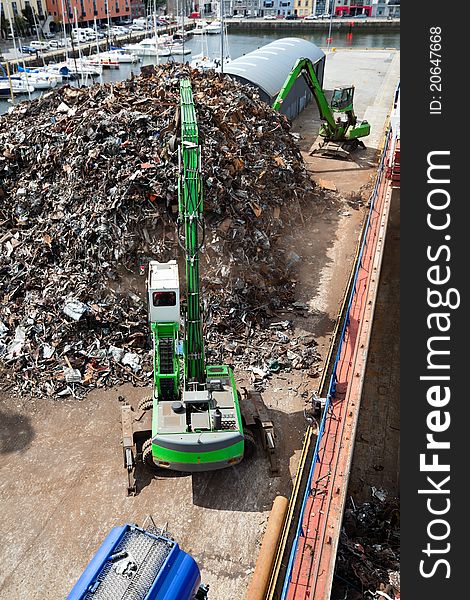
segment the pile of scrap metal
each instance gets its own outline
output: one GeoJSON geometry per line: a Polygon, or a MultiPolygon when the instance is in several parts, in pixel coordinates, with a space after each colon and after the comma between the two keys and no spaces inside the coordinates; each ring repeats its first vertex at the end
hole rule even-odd
{"type": "Polygon", "coordinates": [[[344,516],[337,556],[334,591],[331,598],[339,598],[375,600],[381,599],[396,600],[400,597],[400,536],[399,503],[398,499],[389,498],[384,490],[372,488],[372,499],[357,506],[352,498],[344,516]]]}
{"type": "MultiPolygon", "coordinates": [[[[90,388],[115,385],[127,381],[140,385],[149,385],[152,371],[145,296],[145,270],[149,260],[167,261],[175,255],[178,157],[174,142],[177,124],[180,65],[166,65],[128,81],[80,89],[65,86],[29,103],[20,104],[3,117],[0,137],[0,361],[3,389],[39,396],[84,395],[90,388]]],[[[300,151],[285,119],[261,101],[254,90],[216,74],[192,71],[191,76],[199,119],[203,156],[206,238],[200,264],[206,281],[204,318],[208,331],[208,353],[231,352],[233,361],[269,372],[269,364],[283,364],[289,368],[310,367],[317,359],[312,340],[292,346],[283,324],[263,332],[267,319],[273,319],[281,308],[295,313],[303,309],[294,306],[292,270],[297,258],[277,244],[282,231],[295,222],[304,203],[316,200],[314,186],[305,170],[300,151]]]]}

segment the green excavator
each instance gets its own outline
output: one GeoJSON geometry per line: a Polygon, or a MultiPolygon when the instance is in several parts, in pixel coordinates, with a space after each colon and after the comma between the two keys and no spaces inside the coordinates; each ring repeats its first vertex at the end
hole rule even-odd
{"type": "Polygon", "coordinates": [[[213,470],[233,466],[255,451],[254,427],[260,428],[262,444],[269,454],[272,475],[278,474],[278,468],[273,425],[258,392],[245,390],[243,397],[238,393],[232,368],[226,365],[207,365],[205,359],[200,291],[199,254],[204,238],[203,199],[203,185],[201,173],[201,149],[199,142],[196,114],[190,80],[184,77],[180,81],[180,121],[178,199],[178,238],[185,257],[186,304],[183,311],[180,305],[180,288],[177,260],[162,264],[156,261],[149,262],[147,283],[150,326],[154,352],[154,379],[152,397],[142,399],[136,411],[127,403],[122,406],[122,422],[124,465],[128,473],[128,495],[136,494],[135,466],[139,461],[156,467],[189,472],[213,470]],[[184,312],[183,327],[179,324],[184,312]]]}
{"type": "Polygon", "coordinates": [[[354,85],[334,88],[330,104],[327,100],[316,75],[312,61],[307,58],[299,58],[296,62],[279,93],[273,105],[274,110],[280,110],[282,104],[298,77],[303,76],[317,104],[322,122],[319,133],[319,138],[309,153],[318,153],[339,158],[349,158],[349,153],[359,146],[365,148],[362,138],[370,134],[370,124],[364,120],[359,123],[353,109],[354,85]]]}

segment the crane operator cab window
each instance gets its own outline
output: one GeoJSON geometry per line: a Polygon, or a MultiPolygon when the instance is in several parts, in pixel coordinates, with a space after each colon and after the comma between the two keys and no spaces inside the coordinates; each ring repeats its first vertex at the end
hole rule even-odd
{"type": "Polygon", "coordinates": [[[331,101],[331,109],[340,111],[347,109],[353,102],[354,91],[354,87],[352,85],[351,87],[341,88],[336,88],[333,93],[331,101]]]}
{"type": "Polygon", "coordinates": [[[163,307],[176,306],[176,293],[173,291],[154,291],[153,294],[153,307],[163,307]]]}

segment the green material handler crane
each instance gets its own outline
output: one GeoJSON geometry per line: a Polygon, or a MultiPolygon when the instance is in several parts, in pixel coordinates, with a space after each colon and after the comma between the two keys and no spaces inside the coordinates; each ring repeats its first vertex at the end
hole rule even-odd
{"type": "Polygon", "coordinates": [[[282,104],[298,77],[303,76],[317,104],[322,122],[319,133],[320,141],[313,150],[339,157],[346,158],[350,151],[360,146],[365,148],[361,138],[370,134],[370,124],[364,120],[359,124],[353,108],[354,86],[339,87],[334,89],[330,105],[327,100],[315,73],[314,66],[309,58],[299,58],[288,76],[273,105],[274,110],[279,110],[282,104]]]}
{"type": "Polygon", "coordinates": [[[268,450],[273,474],[277,474],[273,426],[266,412],[259,393],[249,390],[242,399],[238,393],[232,369],[226,365],[206,365],[205,360],[200,292],[199,253],[204,240],[203,191],[201,172],[201,149],[199,143],[197,122],[190,79],[182,78],[180,82],[180,109],[181,133],[179,146],[178,215],[178,238],[185,255],[186,303],[181,345],[180,340],[180,302],[178,266],[175,260],[163,264],[153,260],[149,263],[147,287],[148,291],[149,316],[154,352],[154,382],[152,398],[142,400],[136,412],[126,403],[122,408],[124,464],[128,472],[128,494],[135,494],[136,488],[134,473],[136,461],[141,460],[145,463],[162,468],[189,472],[219,469],[235,465],[255,450],[255,439],[250,427],[261,427],[263,446],[268,450]],[[179,372],[183,362],[183,374],[179,372]]]}

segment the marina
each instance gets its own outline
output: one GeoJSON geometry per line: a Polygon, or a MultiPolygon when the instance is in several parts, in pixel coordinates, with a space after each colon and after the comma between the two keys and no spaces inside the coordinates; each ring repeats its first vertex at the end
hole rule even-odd
{"type": "MultiPolygon", "coordinates": [[[[105,68],[101,70],[93,54],[82,59],[71,59],[56,66],[48,67],[49,71],[59,72],[62,67],[68,68],[78,79],[63,82],[77,87],[82,84],[103,83],[123,80],[139,73],[142,66],[160,64],[170,61],[185,62],[195,59],[195,64],[204,57],[210,61],[205,64],[214,69],[220,61],[221,43],[221,35],[195,35],[184,42],[184,46],[178,38],[174,44],[156,43],[150,39],[139,43],[123,44],[119,50],[103,51],[101,55],[104,61],[98,61],[105,68]],[[91,65],[83,64],[91,61],[91,65]]],[[[328,50],[355,48],[400,48],[399,36],[398,32],[382,33],[355,32],[352,36],[347,33],[337,32],[334,36],[331,45],[327,47],[324,33],[308,32],[297,36],[328,50]]],[[[224,60],[237,58],[285,36],[285,32],[274,30],[268,34],[234,33],[225,36],[224,60]]],[[[0,114],[6,112],[11,104],[7,86],[4,84],[0,97],[0,114]]],[[[23,86],[16,101],[40,96],[43,91],[29,89],[23,86]]],[[[44,58],[45,63],[54,63],[49,56],[44,58]]],[[[158,37],[165,41],[165,33],[158,37]]]]}

